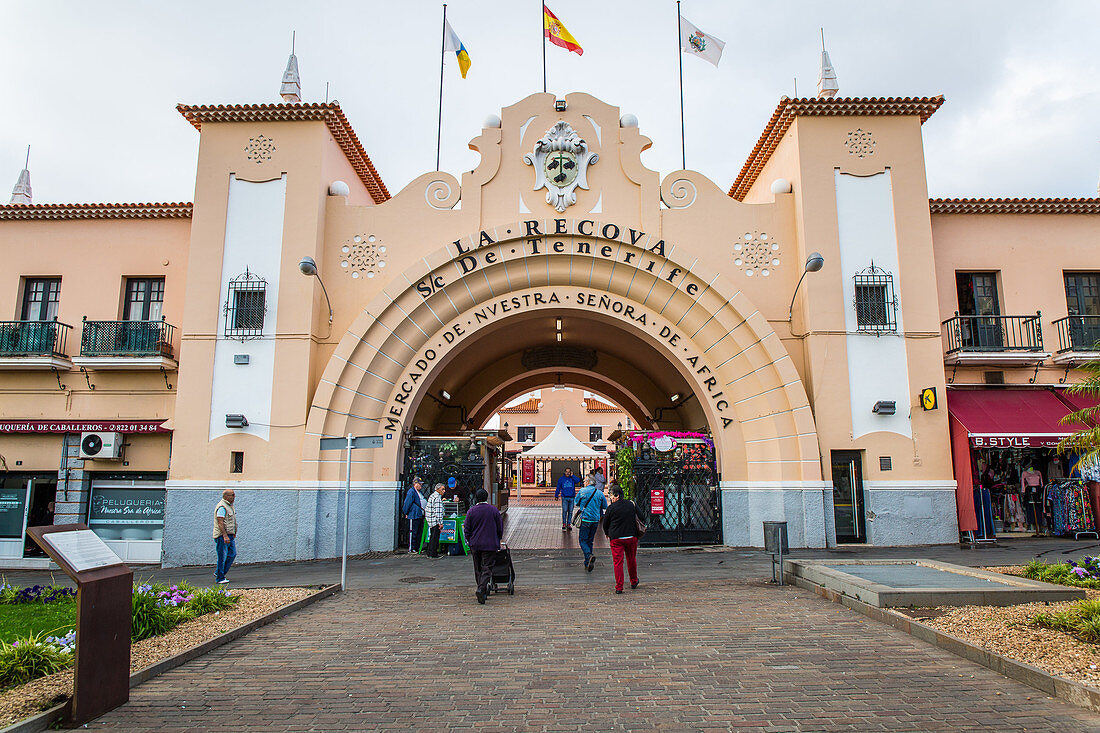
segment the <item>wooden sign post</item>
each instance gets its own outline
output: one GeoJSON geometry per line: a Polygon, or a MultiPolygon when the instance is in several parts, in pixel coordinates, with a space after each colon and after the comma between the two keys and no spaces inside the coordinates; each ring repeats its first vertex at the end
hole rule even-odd
{"type": "Polygon", "coordinates": [[[133,573],[86,525],[78,523],[28,528],[27,533],[78,585],[77,604],[74,687],[73,694],[66,707],[64,723],[71,727],[80,726],[127,702],[129,691],[133,573]]]}

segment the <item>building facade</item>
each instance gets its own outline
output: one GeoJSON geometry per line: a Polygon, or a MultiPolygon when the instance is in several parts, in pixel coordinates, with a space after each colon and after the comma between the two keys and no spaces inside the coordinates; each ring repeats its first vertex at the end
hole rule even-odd
{"type": "Polygon", "coordinates": [[[448,432],[482,426],[515,396],[561,383],[603,395],[641,428],[710,432],[717,455],[724,543],[760,547],[763,520],[787,520],[791,546],[820,547],[851,541],[890,545],[954,542],[973,527],[972,456],[961,456],[986,434],[948,416],[953,393],[991,391],[1055,397],[1074,380],[1100,309],[1095,298],[1100,200],[928,200],[921,131],[943,98],[782,99],[729,191],[691,170],[659,176],[639,159],[650,145],[633,116],[581,92],[562,98],[537,93],[494,115],[471,144],[482,162],[461,177],[427,172],[392,197],[337,103],[179,107],[200,136],[194,203],[96,206],[20,205],[0,206],[1,298],[12,319],[0,327],[0,446],[6,557],[22,558],[23,528],[52,509],[55,522],[88,521],[125,557],[174,565],[208,562],[212,509],[223,487],[235,488],[243,531],[241,561],[326,558],[339,553],[344,455],[320,450],[321,437],[382,435],[383,448],[352,454],[350,552],[394,548],[406,437],[414,430],[448,432]]]}

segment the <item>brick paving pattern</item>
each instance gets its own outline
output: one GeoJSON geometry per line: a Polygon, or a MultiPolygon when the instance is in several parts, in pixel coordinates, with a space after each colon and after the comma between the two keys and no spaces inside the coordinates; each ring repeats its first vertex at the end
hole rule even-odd
{"type": "MultiPolygon", "coordinates": [[[[567,533],[562,531],[560,502],[550,506],[543,506],[524,504],[510,506],[506,514],[504,542],[512,549],[575,549],[580,557],[580,551],[577,538],[578,532],[577,527],[567,533]]],[[[608,544],[602,530],[598,530],[594,543],[595,548],[607,548],[608,544]]]]}
{"type": "Polygon", "coordinates": [[[758,731],[1075,731],[1100,730],[1100,716],[1048,698],[1041,693],[798,589],[751,582],[692,581],[644,584],[618,597],[606,586],[519,586],[516,596],[496,595],[484,606],[476,605],[470,588],[361,589],[319,603],[133,689],[131,702],[91,725],[100,730],[153,731],[211,730],[244,731],[434,730],[449,729],[563,731],[583,730],[758,731]]]}

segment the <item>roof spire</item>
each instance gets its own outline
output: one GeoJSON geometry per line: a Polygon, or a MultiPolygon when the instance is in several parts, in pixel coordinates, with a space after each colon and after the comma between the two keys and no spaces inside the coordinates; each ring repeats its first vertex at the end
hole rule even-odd
{"type": "Polygon", "coordinates": [[[21,204],[28,205],[32,204],[32,193],[29,169],[29,163],[30,145],[28,145],[25,166],[20,174],[16,184],[13,189],[9,204],[21,204]]]}
{"type": "Polygon", "coordinates": [[[825,47],[823,28],[821,28],[822,49],[821,58],[821,66],[818,79],[818,97],[825,98],[833,98],[839,89],[839,87],[836,74],[828,54],[825,47]]]}
{"type": "Polygon", "coordinates": [[[301,103],[301,86],[297,60],[295,53],[296,32],[292,32],[292,51],[282,78],[282,81],[279,92],[284,102],[291,103],[301,103]]]}

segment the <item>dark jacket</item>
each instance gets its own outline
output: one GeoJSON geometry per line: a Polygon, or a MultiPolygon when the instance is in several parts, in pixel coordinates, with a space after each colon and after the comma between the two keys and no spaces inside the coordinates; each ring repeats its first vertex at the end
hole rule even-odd
{"type": "Polygon", "coordinates": [[[602,527],[606,536],[610,539],[615,539],[625,537],[637,537],[636,517],[644,523],[646,519],[636,505],[631,501],[624,499],[618,499],[610,504],[602,519],[602,527]]]}
{"type": "Polygon", "coordinates": [[[468,511],[465,517],[464,528],[465,537],[468,545],[472,550],[495,551],[500,549],[500,543],[503,533],[503,522],[501,514],[496,507],[484,501],[477,504],[468,511]]]}
{"type": "Polygon", "coordinates": [[[410,486],[406,494],[402,507],[402,514],[413,520],[424,518],[424,512],[421,503],[421,498],[415,488],[410,486]]]}

